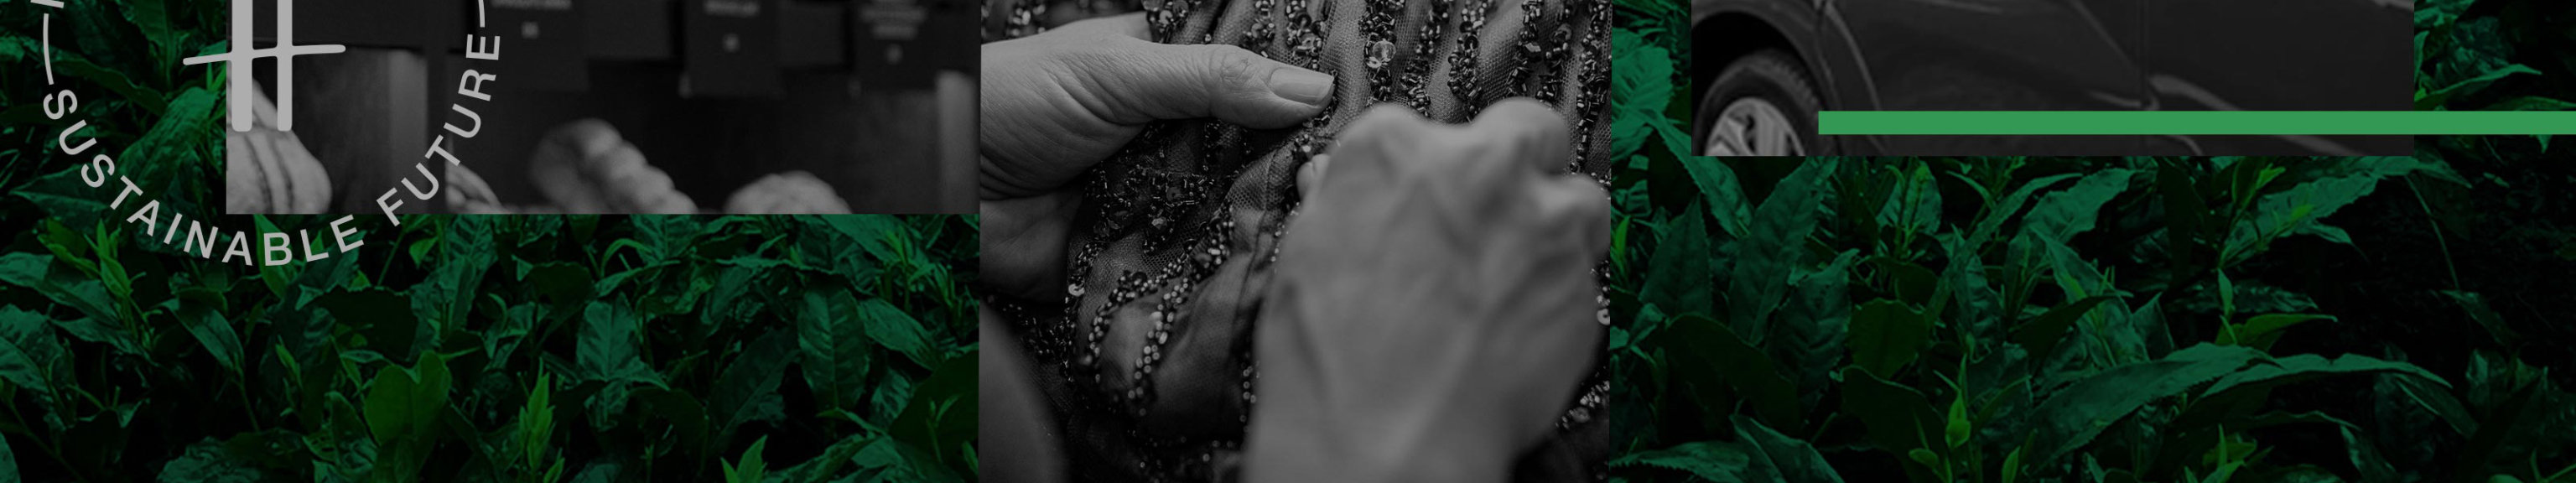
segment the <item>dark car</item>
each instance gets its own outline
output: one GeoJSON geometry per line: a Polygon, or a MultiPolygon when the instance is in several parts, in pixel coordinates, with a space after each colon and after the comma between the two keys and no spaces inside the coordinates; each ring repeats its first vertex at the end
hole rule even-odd
{"type": "Polygon", "coordinates": [[[2056,110],[2277,111],[2412,111],[2414,54],[2411,39],[2413,0],[1693,0],[1692,71],[1700,93],[1693,129],[1703,155],[2407,155],[2413,141],[2406,136],[1972,136],[1816,135],[1817,111],[2052,111],[2056,110]]]}

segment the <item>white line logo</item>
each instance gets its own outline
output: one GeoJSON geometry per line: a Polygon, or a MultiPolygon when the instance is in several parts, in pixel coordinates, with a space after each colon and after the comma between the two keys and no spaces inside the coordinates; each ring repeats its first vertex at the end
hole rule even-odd
{"type": "MultiPolygon", "coordinates": [[[[212,62],[225,62],[227,70],[227,100],[251,99],[251,84],[245,80],[252,75],[253,62],[258,58],[275,57],[277,121],[278,131],[291,131],[293,120],[293,81],[292,56],[301,55],[334,54],[346,51],[343,45],[294,45],[292,13],[294,0],[277,0],[276,45],[265,49],[252,48],[254,26],[251,0],[231,0],[231,51],[226,53],[186,58],[183,65],[195,65],[212,62]]],[[[242,132],[251,130],[253,117],[251,102],[227,102],[231,130],[242,132]]]]}

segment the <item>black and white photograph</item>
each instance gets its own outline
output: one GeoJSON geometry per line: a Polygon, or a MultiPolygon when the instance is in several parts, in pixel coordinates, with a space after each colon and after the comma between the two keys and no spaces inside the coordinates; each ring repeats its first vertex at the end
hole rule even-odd
{"type": "Polygon", "coordinates": [[[986,4],[980,72],[981,364],[979,455],[984,481],[1031,482],[1522,482],[1601,481],[1607,474],[1606,298],[1601,283],[1611,232],[1608,200],[1611,1],[1603,0],[1210,0],[1122,1],[990,0],[986,4]]]}
{"type": "MultiPolygon", "coordinates": [[[[227,158],[227,213],[702,214],[972,213],[970,152],[974,130],[974,5],[950,0],[487,0],[341,4],[296,0],[292,41],[297,45],[345,45],[345,52],[260,60],[251,77],[262,117],[251,131],[232,132],[227,158]],[[275,62],[292,63],[291,79],[278,79],[275,62]],[[279,116],[292,118],[292,129],[277,129],[279,116]]],[[[277,41],[276,26],[262,23],[255,38],[263,45],[277,41]]],[[[258,2],[265,19],[274,2],[258,2]]]]}
{"type": "Polygon", "coordinates": [[[2260,155],[2404,156],[2413,153],[2409,136],[2281,135],[1818,135],[1819,111],[2412,111],[2414,106],[2413,0],[1692,0],[1688,69],[1697,100],[1691,123],[1700,156],[1935,155],[2193,156],[2260,155]]]}

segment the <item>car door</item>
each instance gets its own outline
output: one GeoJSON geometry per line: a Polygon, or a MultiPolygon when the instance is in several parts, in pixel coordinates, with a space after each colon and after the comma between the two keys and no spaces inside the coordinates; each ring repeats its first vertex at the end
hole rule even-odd
{"type": "MultiPolygon", "coordinates": [[[[2313,111],[2412,111],[2413,66],[2412,0],[2150,0],[2147,54],[2143,63],[2154,102],[2150,109],[2193,111],[2220,110],[2313,111]]],[[[2167,136],[2150,139],[2151,151],[2160,154],[2254,155],[2409,155],[2413,144],[2408,136],[2167,136]]]]}
{"type": "MultiPolygon", "coordinates": [[[[2133,110],[2143,107],[2146,99],[2135,54],[2144,44],[2144,0],[1822,0],[1824,23],[1817,42],[1839,61],[1851,63],[1862,74],[1838,79],[1839,110],[1981,111],[2133,110]]],[[[1901,155],[2133,155],[2140,146],[2138,136],[1839,136],[1841,145],[1856,153],[1901,155]]]]}

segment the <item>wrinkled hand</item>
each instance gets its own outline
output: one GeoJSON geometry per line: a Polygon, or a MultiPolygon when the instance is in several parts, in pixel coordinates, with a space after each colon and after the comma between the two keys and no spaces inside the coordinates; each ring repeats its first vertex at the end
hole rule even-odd
{"type": "Polygon", "coordinates": [[[982,278],[989,286],[1008,294],[1026,296],[1060,293],[1067,226],[1080,201],[1080,194],[1065,190],[1065,185],[1139,134],[1145,124],[1158,120],[1213,118],[1257,128],[1288,128],[1320,113],[1330,100],[1334,79],[1329,75],[1273,61],[1238,47],[1219,45],[1168,45],[1149,42],[1142,13],[1072,23],[1042,34],[981,47],[979,207],[984,225],[982,278]]]}
{"type": "Polygon", "coordinates": [[[1289,230],[1258,333],[1259,399],[1250,436],[1250,482],[1503,481],[1514,456],[1543,437],[1580,385],[1604,334],[1595,321],[1597,282],[1590,270],[1607,251],[1609,210],[1604,192],[1590,179],[1558,171],[1569,152],[1568,131],[1562,118],[1535,101],[1516,99],[1493,105],[1468,126],[1440,125],[1392,104],[1376,107],[1352,125],[1329,153],[1330,167],[1300,175],[1313,194],[1289,230]]]}

